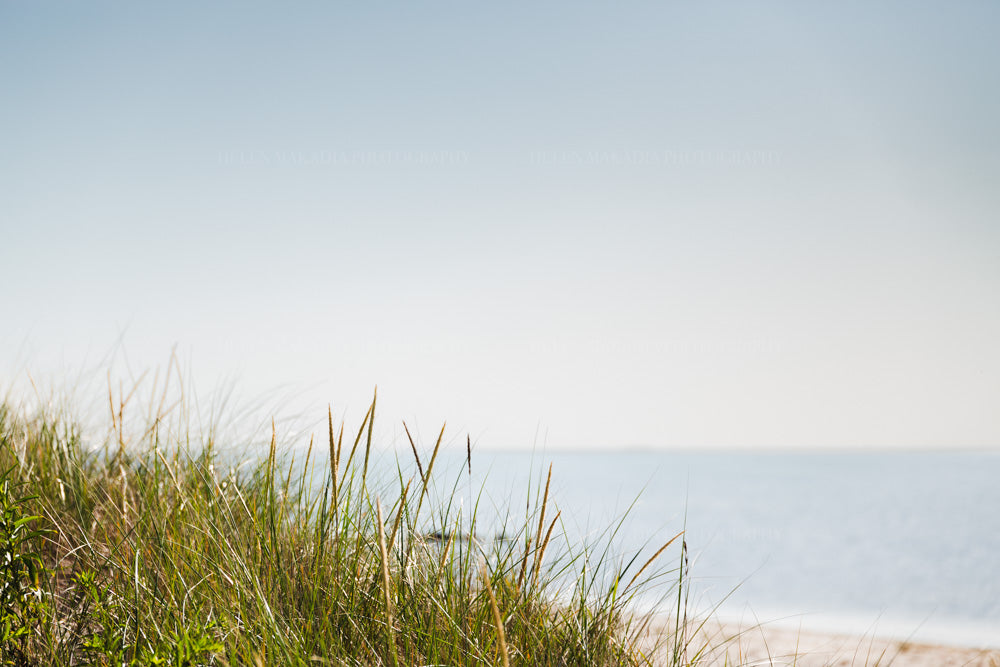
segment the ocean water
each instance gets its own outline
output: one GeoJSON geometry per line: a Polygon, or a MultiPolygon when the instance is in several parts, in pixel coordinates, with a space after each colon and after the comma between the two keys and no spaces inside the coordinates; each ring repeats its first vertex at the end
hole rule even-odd
{"type": "MultiPolygon", "coordinates": [[[[550,499],[562,513],[563,540],[604,545],[608,528],[625,516],[612,543],[617,554],[650,554],[669,537],[684,528],[689,552],[692,607],[703,610],[716,607],[719,617],[797,627],[883,635],[969,645],[1000,646],[1000,453],[698,453],[659,451],[541,453],[472,451],[472,476],[468,475],[464,450],[443,453],[435,478],[455,481],[454,486],[440,485],[464,511],[478,501],[477,535],[503,532],[504,515],[512,527],[524,516],[526,498],[539,492],[549,462],[553,470],[550,499]]],[[[674,547],[662,556],[665,568],[678,566],[680,549],[674,547]]],[[[653,592],[642,603],[652,607],[662,602],[653,592]]]]}

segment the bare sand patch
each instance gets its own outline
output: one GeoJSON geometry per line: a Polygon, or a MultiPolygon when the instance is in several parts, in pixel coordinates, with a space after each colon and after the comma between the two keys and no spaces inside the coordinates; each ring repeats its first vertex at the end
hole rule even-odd
{"type": "MultiPolygon", "coordinates": [[[[747,626],[709,622],[688,642],[687,659],[693,659],[700,651],[703,665],[751,666],[840,667],[884,666],[903,667],[1000,667],[1000,650],[952,646],[908,641],[869,635],[863,636],[790,629],[781,627],[747,626]]],[[[642,640],[654,658],[654,664],[667,664],[672,647],[656,644],[668,627],[653,621],[642,640]]]]}

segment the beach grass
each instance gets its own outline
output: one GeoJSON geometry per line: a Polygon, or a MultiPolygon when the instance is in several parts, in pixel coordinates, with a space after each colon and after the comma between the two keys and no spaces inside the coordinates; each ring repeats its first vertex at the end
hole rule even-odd
{"type": "Polygon", "coordinates": [[[413,460],[377,466],[394,474],[373,474],[373,459],[396,456],[373,445],[376,400],[353,429],[336,422],[331,410],[321,437],[285,443],[273,426],[269,445],[236,456],[232,447],[222,448],[217,428],[192,429],[189,410],[155,401],[142,411],[127,408],[133,392],[107,392],[108,427],[95,435],[80,426],[72,410],[50,405],[25,410],[9,399],[0,404],[0,499],[4,513],[0,533],[3,617],[0,621],[0,663],[23,665],[644,665],[698,664],[700,651],[688,645],[683,535],[676,536],[650,559],[616,560],[609,549],[592,554],[590,545],[552,549],[553,537],[561,532],[560,514],[549,492],[552,469],[531,498],[511,499],[525,514],[502,539],[476,535],[476,507],[464,512],[442,488],[457,492],[459,481],[437,480],[435,467],[446,433],[444,427],[432,442],[419,442],[406,431],[413,460]],[[631,604],[645,586],[665,586],[676,621],[652,643],[644,636],[649,618],[633,615],[631,604]]]}

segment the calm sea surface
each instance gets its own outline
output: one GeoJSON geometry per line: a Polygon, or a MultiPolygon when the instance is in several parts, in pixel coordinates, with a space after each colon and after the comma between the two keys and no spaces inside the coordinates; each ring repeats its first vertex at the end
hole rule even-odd
{"type": "MultiPolygon", "coordinates": [[[[444,453],[435,478],[456,481],[454,497],[466,512],[481,490],[477,535],[502,532],[502,516],[509,511],[511,527],[524,515],[525,499],[544,483],[543,470],[553,462],[552,499],[561,511],[567,540],[601,543],[605,530],[628,512],[614,545],[622,554],[644,549],[649,553],[685,526],[691,562],[692,604],[702,609],[718,605],[720,616],[772,622],[796,627],[909,636],[927,640],[1000,645],[1000,453],[842,453],[782,454],[639,452],[534,453],[473,451],[470,481],[463,452],[444,453]]],[[[679,548],[666,553],[664,566],[676,567],[679,548]]]]}

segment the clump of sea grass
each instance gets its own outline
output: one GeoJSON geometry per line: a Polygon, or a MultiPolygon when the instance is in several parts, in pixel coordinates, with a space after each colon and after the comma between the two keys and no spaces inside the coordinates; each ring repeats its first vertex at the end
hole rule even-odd
{"type": "MultiPolygon", "coordinates": [[[[475,536],[475,512],[468,518],[435,500],[435,467],[446,436],[443,426],[422,462],[420,445],[404,425],[416,468],[414,476],[405,475],[406,461],[396,461],[397,479],[373,478],[372,459],[383,455],[374,444],[374,397],[343,460],[345,426],[335,424],[332,406],[327,415],[328,460],[316,460],[312,438],[299,461],[281,441],[277,424],[272,421],[264,457],[236,460],[218,447],[219,429],[191,429],[183,402],[153,401],[145,422],[130,422],[128,404],[137,391],[109,391],[110,424],[105,441],[87,446],[71,415],[52,411],[25,413],[0,403],[0,469],[9,483],[24,490],[24,506],[49,533],[34,534],[24,547],[40,555],[41,608],[20,645],[33,664],[170,664],[615,665],[646,664],[650,657],[634,640],[627,602],[665,546],[621,587],[629,566],[622,568],[599,595],[585,573],[575,582],[564,577],[588,558],[582,546],[546,558],[551,540],[560,528],[558,509],[549,520],[551,465],[542,496],[510,540],[480,542],[475,536]]],[[[466,456],[471,472],[472,442],[466,437],[466,456]]]]}

